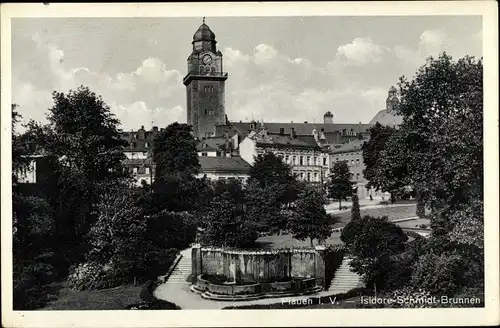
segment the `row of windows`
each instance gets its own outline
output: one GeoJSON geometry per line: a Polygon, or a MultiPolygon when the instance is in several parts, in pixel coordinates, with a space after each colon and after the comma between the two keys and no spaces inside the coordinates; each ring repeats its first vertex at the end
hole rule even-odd
{"type": "Polygon", "coordinates": [[[319,178],[319,174],[316,172],[312,173],[308,172],[306,173],[303,172],[299,173],[299,178],[302,180],[310,182],[320,182],[319,178]]]}
{"type": "Polygon", "coordinates": [[[359,172],[355,174],[354,173],[350,173],[351,179],[352,180],[359,180],[361,175],[360,174],[359,172]]]}
{"type": "MultiPolygon", "coordinates": [[[[354,159],[351,159],[350,162],[351,165],[359,165],[360,163],[360,159],[358,158],[354,159]]],[[[337,161],[341,160],[343,159],[339,159],[337,156],[335,159],[337,161]]],[[[344,160],[348,162],[349,165],[349,160],[344,160]]]]}
{"type": "MultiPolygon", "coordinates": [[[[313,157],[309,156],[293,156],[285,155],[284,157],[284,161],[286,164],[297,165],[314,165],[318,166],[321,165],[320,162],[320,158],[316,156],[313,157]]],[[[325,166],[327,165],[327,158],[325,157],[326,158],[322,158],[322,165],[325,166]]],[[[278,154],[277,156],[282,159],[283,159],[283,155],[282,154],[278,154]]]]}
{"type": "Polygon", "coordinates": [[[215,87],[212,85],[208,85],[204,86],[204,92],[215,92],[215,87]]]}
{"type": "MultiPolygon", "coordinates": [[[[133,167],[132,171],[134,175],[137,175],[139,170],[139,167],[133,167]]],[[[150,174],[150,167],[145,167],[145,171],[144,174],[150,174]]]]}
{"type": "MultiPolygon", "coordinates": [[[[137,147],[137,143],[136,142],[132,142],[130,145],[132,149],[133,148],[137,147]]],[[[145,148],[149,148],[150,147],[150,143],[149,142],[145,142],[145,148]]]]}
{"type": "Polygon", "coordinates": [[[221,181],[225,181],[225,180],[229,181],[233,181],[237,180],[243,183],[245,180],[245,178],[243,177],[220,177],[219,180],[221,181]]]}
{"type": "Polygon", "coordinates": [[[213,109],[205,109],[205,115],[212,116],[215,114],[215,110],[213,109]]]}

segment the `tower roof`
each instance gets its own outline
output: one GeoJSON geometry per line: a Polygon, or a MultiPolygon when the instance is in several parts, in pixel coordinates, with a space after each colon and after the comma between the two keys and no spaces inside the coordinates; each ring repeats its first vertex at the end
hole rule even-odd
{"type": "Polygon", "coordinates": [[[330,116],[330,117],[334,115],[329,111],[328,111],[323,115],[327,117],[330,116]]]}
{"type": "Polygon", "coordinates": [[[204,23],[198,28],[193,37],[193,41],[215,41],[215,34],[210,30],[209,26],[204,23]]]}

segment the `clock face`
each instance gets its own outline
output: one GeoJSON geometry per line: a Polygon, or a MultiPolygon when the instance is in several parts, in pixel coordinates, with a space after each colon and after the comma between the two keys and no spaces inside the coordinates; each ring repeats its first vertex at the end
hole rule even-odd
{"type": "Polygon", "coordinates": [[[212,61],[212,59],[210,55],[205,55],[203,58],[203,63],[206,64],[210,64],[212,61]]]}

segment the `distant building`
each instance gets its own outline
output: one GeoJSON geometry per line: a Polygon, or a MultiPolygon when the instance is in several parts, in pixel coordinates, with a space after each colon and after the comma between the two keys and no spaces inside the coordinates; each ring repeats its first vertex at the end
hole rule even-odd
{"type": "Polygon", "coordinates": [[[386,108],[382,110],[381,109],[369,123],[375,125],[378,121],[381,125],[385,125],[395,127],[401,125],[403,120],[402,116],[396,114],[394,110],[399,103],[399,100],[397,95],[397,91],[395,87],[391,86],[388,92],[388,96],[386,100],[386,108]]]}
{"type": "Polygon", "coordinates": [[[250,165],[244,160],[238,156],[233,157],[229,156],[225,157],[217,156],[204,156],[199,158],[198,157],[202,172],[198,176],[199,178],[204,177],[214,181],[221,180],[238,180],[244,184],[249,176],[250,165]]]}
{"type": "Polygon", "coordinates": [[[294,134],[293,129],[288,135],[282,134],[274,134],[268,133],[267,126],[263,126],[253,131],[251,131],[239,145],[239,152],[241,157],[253,166],[256,156],[271,152],[291,166],[293,173],[297,175],[298,179],[304,181],[319,184],[323,182],[328,174],[328,153],[324,152],[312,135],[307,141],[303,138],[299,138],[294,134]]]}
{"type": "Polygon", "coordinates": [[[187,123],[193,126],[193,133],[200,139],[214,135],[214,126],[225,122],[225,81],[228,77],[227,73],[223,72],[223,66],[222,53],[217,51],[215,35],[204,22],[194,34],[192,44],[193,45],[192,52],[187,59],[188,65],[188,74],[183,78],[183,83],[186,87],[187,101],[187,123]]]}
{"type": "Polygon", "coordinates": [[[149,184],[153,183],[154,173],[154,165],[152,159],[152,154],[153,140],[155,136],[160,130],[155,126],[150,131],[146,131],[142,125],[138,131],[120,131],[121,138],[127,141],[128,145],[124,150],[126,158],[123,163],[123,164],[130,174],[136,180],[136,184],[140,186],[143,181],[149,184]]]}

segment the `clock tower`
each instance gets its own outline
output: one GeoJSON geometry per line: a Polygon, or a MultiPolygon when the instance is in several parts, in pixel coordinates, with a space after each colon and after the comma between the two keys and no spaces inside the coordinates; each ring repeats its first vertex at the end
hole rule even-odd
{"type": "Polygon", "coordinates": [[[183,82],[186,87],[187,97],[187,123],[193,127],[193,131],[196,137],[200,139],[214,135],[215,131],[215,125],[225,124],[225,81],[229,75],[223,71],[222,53],[216,49],[216,44],[215,35],[205,23],[203,18],[203,23],[194,34],[192,43],[193,47],[191,55],[187,58],[188,68],[188,74],[184,77],[183,82]]]}

